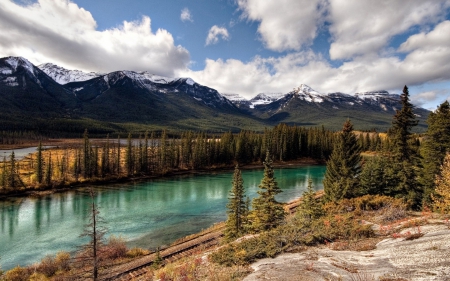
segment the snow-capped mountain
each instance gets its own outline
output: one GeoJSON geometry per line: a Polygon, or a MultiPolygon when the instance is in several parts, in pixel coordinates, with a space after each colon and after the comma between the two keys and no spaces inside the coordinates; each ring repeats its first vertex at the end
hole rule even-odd
{"type": "Polygon", "coordinates": [[[269,104],[285,96],[285,94],[281,93],[260,93],[253,98],[249,100],[250,104],[250,108],[254,108],[255,106],[269,104]]]}
{"type": "MultiPolygon", "coordinates": [[[[386,91],[366,92],[353,94],[335,93],[322,94],[304,84],[285,94],[277,93],[262,93],[249,100],[236,95],[222,95],[216,90],[199,84],[189,78],[170,78],[158,76],[147,72],[125,71],[117,71],[106,74],[93,73],[87,74],[83,72],[67,70],[51,64],[41,65],[42,70],[21,57],[0,58],[0,125],[6,130],[10,120],[28,120],[26,130],[36,127],[49,126],[48,120],[60,120],[62,125],[70,119],[73,125],[80,121],[81,129],[71,127],[71,131],[81,130],[96,122],[75,120],[95,120],[103,124],[138,123],[150,125],[182,127],[188,130],[195,130],[197,125],[207,129],[226,130],[238,130],[244,126],[251,128],[272,126],[282,122],[303,126],[316,126],[323,125],[329,128],[339,129],[346,118],[351,118],[356,128],[385,130],[390,127],[395,110],[401,107],[400,96],[390,94],[386,91]]],[[[429,112],[417,107],[415,111],[423,130],[429,112]]],[[[104,125],[111,128],[117,125],[104,125]]]]}
{"type": "Polygon", "coordinates": [[[91,72],[87,73],[79,70],[70,70],[51,63],[46,63],[36,66],[43,71],[56,82],[62,85],[72,82],[76,82],[89,80],[100,76],[105,74],[95,72],[91,72]]]}

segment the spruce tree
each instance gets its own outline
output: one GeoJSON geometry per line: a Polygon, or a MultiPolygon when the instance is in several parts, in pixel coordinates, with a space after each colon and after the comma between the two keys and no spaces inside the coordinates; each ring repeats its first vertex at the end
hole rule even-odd
{"type": "Polygon", "coordinates": [[[450,214],[450,153],[447,153],[440,168],[440,173],[436,177],[435,182],[436,186],[435,193],[431,195],[434,203],[434,208],[435,210],[445,214],[450,214]]]}
{"type": "Polygon", "coordinates": [[[265,169],[264,170],[264,176],[259,186],[258,197],[253,199],[252,205],[253,211],[252,215],[253,219],[252,224],[253,229],[260,231],[270,230],[278,226],[283,222],[285,214],[283,206],[281,203],[275,200],[275,196],[283,191],[278,186],[274,176],[274,171],[272,165],[272,161],[268,150],[266,153],[266,158],[264,162],[265,169]]]}
{"type": "Polygon", "coordinates": [[[435,112],[431,112],[427,120],[428,128],[425,134],[421,150],[423,170],[420,179],[420,181],[424,189],[424,200],[426,203],[430,203],[430,195],[434,193],[435,185],[435,177],[438,173],[441,165],[442,165],[446,152],[450,150],[450,105],[448,101],[446,101],[440,105],[435,112]]]}
{"type": "Polygon", "coordinates": [[[307,190],[303,192],[300,204],[297,208],[296,212],[296,216],[304,221],[310,222],[316,219],[322,215],[322,210],[321,203],[315,198],[316,194],[312,186],[312,179],[309,177],[308,182],[307,190]]]}
{"type": "Polygon", "coordinates": [[[329,160],[327,162],[327,168],[323,182],[326,201],[336,201],[345,198],[351,198],[362,194],[358,187],[359,185],[359,178],[361,171],[361,158],[360,154],[361,150],[356,137],[353,131],[353,126],[349,119],[344,123],[342,132],[336,137],[333,150],[329,160]]]}
{"type": "Polygon", "coordinates": [[[396,112],[393,119],[392,126],[390,133],[390,137],[392,141],[392,151],[396,162],[409,161],[415,156],[409,141],[410,141],[412,133],[411,132],[412,128],[418,124],[418,120],[415,120],[415,116],[413,111],[414,107],[409,100],[409,92],[407,86],[404,86],[403,92],[400,97],[401,99],[402,108],[396,112]]]}
{"type": "Polygon", "coordinates": [[[226,226],[225,237],[229,240],[231,240],[241,236],[244,232],[244,224],[246,221],[246,202],[244,201],[245,191],[243,183],[242,175],[238,165],[236,165],[234,172],[232,183],[232,187],[230,191],[229,202],[227,205],[227,209],[228,218],[226,222],[226,226]]]}
{"type": "Polygon", "coordinates": [[[421,202],[422,196],[422,191],[417,178],[417,172],[416,172],[419,161],[415,146],[415,142],[412,139],[412,128],[418,124],[418,123],[413,112],[413,106],[409,101],[409,92],[407,86],[405,86],[401,97],[402,108],[397,111],[393,119],[392,126],[389,132],[389,136],[391,140],[391,154],[395,172],[394,185],[393,189],[388,191],[388,195],[404,198],[409,205],[414,208],[418,208],[421,202]]]}
{"type": "Polygon", "coordinates": [[[44,176],[43,169],[43,162],[44,164],[42,153],[42,144],[40,141],[37,150],[36,164],[35,173],[37,182],[40,184],[43,182],[43,174],[44,176]]]}

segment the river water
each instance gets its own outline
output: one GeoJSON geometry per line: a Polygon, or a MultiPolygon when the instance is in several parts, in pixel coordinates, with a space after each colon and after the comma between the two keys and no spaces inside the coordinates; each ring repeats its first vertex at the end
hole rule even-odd
{"type": "MultiPolygon", "coordinates": [[[[159,246],[169,244],[177,239],[209,227],[214,223],[226,220],[226,209],[233,171],[202,175],[191,175],[133,183],[95,187],[96,194],[94,199],[100,210],[100,214],[105,220],[109,235],[123,236],[130,247],[136,246],[153,249],[159,246]]],[[[35,198],[10,198],[0,203],[0,264],[3,270],[19,265],[28,265],[38,261],[47,255],[53,255],[58,251],[73,251],[86,242],[86,238],[79,237],[88,221],[89,205],[92,201],[86,189],[77,190],[35,198]]],[[[300,196],[306,188],[309,176],[313,181],[313,185],[316,190],[323,189],[322,181],[325,170],[325,166],[306,166],[294,168],[275,169],[275,176],[279,186],[284,191],[276,197],[281,202],[286,202],[300,196]]],[[[242,172],[247,195],[251,198],[257,197],[257,190],[263,176],[263,170],[246,170],[242,172]]]]}

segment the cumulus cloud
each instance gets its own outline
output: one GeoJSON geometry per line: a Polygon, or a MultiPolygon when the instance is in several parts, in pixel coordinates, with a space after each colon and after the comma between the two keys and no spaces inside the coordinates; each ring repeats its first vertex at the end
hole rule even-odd
{"type": "MultiPolygon", "coordinates": [[[[409,86],[418,85],[432,81],[450,81],[450,64],[444,62],[450,61],[450,44],[449,40],[450,28],[448,21],[444,21],[429,32],[413,35],[401,46],[400,50],[409,51],[403,60],[398,57],[364,56],[358,57],[337,67],[330,65],[328,61],[312,51],[303,51],[291,53],[277,58],[266,58],[256,57],[247,62],[231,59],[224,61],[220,59],[216,60],[206,60],[206,67],[200,71],[185,70],[184,75],[191,76],[197,81],[215,88],[223,93],[237,93],[246,98],[250,98],[261,92],[287,92],[294,87],[304,83],[321,92],[325,93],[339,91],[350,94],[363,91],[401,89],[405,84],[409,86]]],[[[415,102],[422,105],[425,101],[442,98],[442,95],[433,95],[429,93],[419,95],[415,102]]]]}
{"type": "Polygon", "coordinates": [[[427,24],[439,22],[445,16],[445,12],[450,5],[450,0],[409,0],[407,4],[402,0],[381,0],[377,1],[367,0],[330,0],[330,4],[328,10],[329,14],[328,19],[330,23],[330,31],[333,41],[329,52],[331,59],[350,59],[358,55],[372,54],[377,53],[386,46],[391,38],[404,32],[415,26],[420,26],[424,27],[427,24]]]}
{"type": "Polygon", "coordinates": [[[181,21],[185,22],[188,21],[193,22],[193,18],[189,9],[187,8],[183,8],[181,12],[181,13],[180,17],[181,21]]]}
{"type": "Polygon", "coordinates": [[[230,37],[227,29],[223,27],[220,27],[216,25],[215,25],[211,27],[208,33],[206,40],[206,45],[209,45],[218,43],[219,39],[219,37],[223,40],[229,40],[229,36],[230,37]]]}
{"type": "Polygon", "coordinates": [[[258,29],[261,39],[267,48],[275,51],[300,50],[302,46],[311,44],[312,41],[317,35],[318,26],[322,23],[326,4],[326,0],[284,0],[272,1],[250,0],[237,0],[238,8],[243,11],[243,16],[247,19],[260,22],[258,29]]]}
{"type": "Polygon", "coordinates": [[[125,21],[118,27],[102,31],[96,29],[97,25],[90,12],[67,0],[40,0],[36,3],[25,6],[20,6],[9,0],[0,1],[0,56],[24,56],[36,64],[47,62],[53,62],[65,67],[91,71],[113,71],[121,69],[138,70],[146,70],[163,76],[173,76],[176,70],[185,68],[188,64],[190,59],[189,53],[184,47],[174,45],[174,40],[171,34],[163,29],[158,29],[155,33],[151,29],[151,19],[144,15],[140,21],[129,22],[125,21]]]}

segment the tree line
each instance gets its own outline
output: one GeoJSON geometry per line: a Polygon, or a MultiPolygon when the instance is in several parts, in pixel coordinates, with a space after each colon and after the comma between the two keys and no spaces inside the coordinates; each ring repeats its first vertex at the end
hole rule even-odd
{"type": "Polygon", "coordinates": [[[229,166],[240,163],[241,165],[263,161],[267,150],[276,161],[287,161],[305,157],[321,160],[327,159],[331,152],[335,133],[324,128],[306,128],[281,124],[262,133],[250,131],[242,131],[236,134],[229,132],[218,135],[208,134],[204,132],[178,132],[170,133],[164,130],[160,133],[152,132],[147,132],[135,138],[130,133],[125,140],[119,136],[113,139],[108,136],[104,139],[92,141],[89,137],[89,131],[85,131],[80,145],[65,148],[44,150],[41,142],[37,148],[37,152],[27,161],[16,161],[13,152],[9,158],[4,158],[0,171],[0,184],[3,189],[15,189],[23,187],[19,180],[28,185],[53,187],[66,183],[89,180],[154,175],[161,175],[180,170],[206,169],[229,166]]]}

